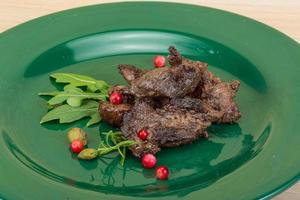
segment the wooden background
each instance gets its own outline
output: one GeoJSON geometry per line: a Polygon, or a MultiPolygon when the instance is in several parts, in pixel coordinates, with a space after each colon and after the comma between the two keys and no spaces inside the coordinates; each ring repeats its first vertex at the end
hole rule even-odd
{"type": "MultiPolygon", "coordinates": [[[[257,20],[267,24],[275,28],[288,35],[296,41],[300,42],[300,0],[247,0],[249,1],[241,0],[191,0],[179,1],[173,0],[173,2],[182,2],[195,4],[218,8],[240,14],[257,20]]],[[[114,2],[119,2],[115,0],[0,0],[0,33],[19,24],[34,18],[55,12],[71,8],[101,3],[114,2]]],[[[274,198],[274,200],[300,200],[300,181],[298,183],[274,198]]]]}

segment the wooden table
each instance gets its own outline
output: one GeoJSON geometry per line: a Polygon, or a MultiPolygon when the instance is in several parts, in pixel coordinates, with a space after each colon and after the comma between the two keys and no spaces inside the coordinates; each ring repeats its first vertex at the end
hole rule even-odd
{"type": "MultiPolygon", "coordinates": [[[[213,7],[241,14],[265,23],[285,33],[295,40],[300,42],[300,0],[253,0],[249,1],[237,0],[187,0],[183,1],[173,1],[176,2],[183,2],[213,7]]],[[[4,31],[19,24],[34,18],[51,13],[71,8],[88,5],[111,2],[118,2],[115,0],[0,0],[0,32],[4,31]]],[[[276,200],[300,200],[300,182],[299,182],[273,199],[276,200]]]]}

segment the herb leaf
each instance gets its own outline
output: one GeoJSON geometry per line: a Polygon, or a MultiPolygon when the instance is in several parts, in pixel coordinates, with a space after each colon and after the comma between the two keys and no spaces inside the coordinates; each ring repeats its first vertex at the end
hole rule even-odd
{"type": "Polygon", "coordinates": [[[56,74],[52,74],[51,77],[56,79],[56,82],[61,83],[68,83],[74,86],[85,86],[92,92],[99,90],[107,89],[109,86],[106,82],[92,78],[87,76],[69,73],[54,73],[56,74]]]}
{"type": "Polygon", "coordinates": [[[87,122],[87,126],[90,126],[97,123],[101,121],[101,119],[99,113],[98,112],[90,116],[91,117],[89,121],[87,122]]]}
{"type": "Polygon", "coordinates": [[[37,94],[40,96],[55,96],[61,92],[57,91],[54,91],[52,92],[43,92],[37,94]]]}
{"type": "Polygon", "coordinates": [[[48,102],[48,113],[42,118],[40,122],[41,124],[50,121],[58,119],[60,123],[67,123],[75,121],[85,117],[91,117],[87,123],[87,127],[102,121],[98,112],[99,101],[105,101],[108,96],[108,91],[109,85],[104,81],[95,79],[87,76],[69,73],[56,73],[51,75],[51,77],[56,79],[56,82],[61,83],[65,83],[67,84],[62,91],[58,91],[38,93],[42,96],[53,96],[48,102]]]}
{"type": "Polygon", "coordinates": [[[82,100],[87,99],[101,100],[105,100],[107,96],[107,94],[98,93],[94,93],[84,92],[83,90],[72,85],[68,85],[64,87],[64,91],[56,92],[57,91],[46,93],[39,93],[39,95],[54,96],[48,102],[49,105],[54,105],[62,103],[65,101],[67,101],[67,102],[70,106],[77,107],[81,105],[82,100]]]}
{"type": "Polygon", "coordinates": [[[100,142],[100,144],[97,150],[98,152],[98,156],[102,156],[112,152],[115,151],[121,156],[120,163],[123,167],[125,160],[127,147],[134,145],[139,143],[133,140],[128,140],[124,137],[120,131],[115,132],[111,131],[110,131],[106,133],[105,134],[105,141],[100,142]]]}
{"type": "Polygon", "coordinates": [[[56,107],[48,112],[41,120],[40,122],[41,124],[50,121],[58,119],[60,124],[61,123],[69,123],[80,119],[86,117],[91,117],[90,122],[89,120],[88,125],[91,125],[96,123],[100,121],[100,117],[98,118],[96,117],[96,113],[99,117],[98,108],[99,103],[95,101],[88,101],[84,103],[79,107],[73,107],[71,106],[66,104],[56,107]]]}

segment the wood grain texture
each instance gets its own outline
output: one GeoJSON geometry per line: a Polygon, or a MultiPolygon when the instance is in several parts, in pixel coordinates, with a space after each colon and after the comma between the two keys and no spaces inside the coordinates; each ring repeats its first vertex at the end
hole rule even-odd
{"type": "MultiPolygon", "coordinates": [[[[222,9],[250,17],[273,27],[288,35],[296,41],[300,42],[300,0],[253,0],[249,1],[237,0],[192,0],[180,1],[172,0],[173,2],[188,3],[207,6],[222,9]]],[[[76,7],[101,3],[120,2],[116,0],[0,0],[0,33],[19,24],[32,19],[48,14],[59,11],[76,7]]],[[[300,200],[300,181],[298,183],[274,198],[274,200],[300,200]]]]}
{"type": "MultiPolygon", "coordinates": [[[[300,40],[300,0],[254,0],[250,1],[236,0],[188,0],[184,1],[172,0],[170,1],[183,3],[182,2],[195,4],[213,7],[241,14],[265,23],[285,33],[299,42],[300,40]]],[[[44,15],[59,11],[76,7],[100,3],[119,2],[119,0],[45,0],[0,0],[0,32],[1,32],[16,25],[34,18],[44,15]]]]}

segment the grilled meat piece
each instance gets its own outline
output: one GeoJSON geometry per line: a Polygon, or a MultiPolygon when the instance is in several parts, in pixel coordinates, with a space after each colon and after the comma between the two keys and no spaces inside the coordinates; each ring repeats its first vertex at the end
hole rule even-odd
{"type": "Polygon", "coordinates": [[[241,116],[241,114],[237,105],[234,101],[235,95],[239,88],[240,82],[236,80],[230,83],[226,83],[221,81],[219,77],[214,76],[214,74],[208,71],[207,67],[208,65],[199,61],[195,61],[182,57],[178,51],[173,47],[169,47],[170,54],[168,60],[172,67],[176,67],[182,64],[187,65],[200,66],[204,69],[201,75],[201,79],[198,85],[195,89],[189,96],[200,99],[202,103],[202,106],[207,113],[211,116],[212,122],[223,123],[232,123],[237,121],[241,116]]]}
{"type": "Polygon", "coordinates": [[[182,56],[174,47],[170,47],[168,60],[172,67],[157,68],[150,70],[145,70],[139,69],[132,65],[119,65],[119,71],[128,82],[130,86],[114,86],[109,90],[109,94],[115,91],[123,94],[123,104],[119,105],[113,105],[107,102],[101,102],[99,106],[99,111],[103,120],[115,126],[119,126],[125,137],[132,140],[139,141],[139,144],[129,147],[134,155],[140,157],[146,153],[156,154],[163,147],[173,147],[192,142],[200,137],[208,137],[206,129],[212,122],[221,123],[232,123],[237,121],[241,116],[240,112],[237,105],[234,101],[235,94],[238,90],[240,84],[239,80],[228,83],[223,82],[207,69],[208,64],[198,61],[190,60],[182,56]],[[149,133],[147,140],[143,141],[138,138],[137,134],[141,129],[146,129],[149,133]]]}
{"type": "MultiPolygon", "coordinates": [[[[119,68],[120,72],[123,76],[129,83],[131,85],[130,89],[131,93],[138,97],[166,97],[170,98],[181,97],[194,91],[198,84],[201,79],[201,75],[207,68],[205,64],[200,62],[190,62],[186,61],[170,68],[166,67],[153,69],[148,71],[144,70],[140,70],[135,67],[131,65],[120,65],[119,68]]],[[[174,48],[169,50],[175,54],[173,55],[169,55],[173,58],[169,58],[169,62],[173,61],[175,63],[181,62],[181,56],[176,54],[177,51],[174,48]],[[174,61],[172,60],[174,57],[174,61]]]]}
{"type": "Polygon", "coordinates": [[[170,54],[169,55],[167,58],[169,63],[170,63],[171,67],[175,67],[181,65],[195,66],[196,67],[201,68],[203,72],[207,71],[207,68],[208,64],[200,61],[196,61],[188,59],[182,56],[181,55],[177,50],[175,47],[171,46],[170,45],[169,49],[168,49],[170,54]]]}
{"type": "Polygon", "coordinates": [[[201,74],[202,68],[196,66],[184,65],[180,65],[175,68],[166,68],[168,67],[161,68],[157,68],[149,71],[144,74],[139,78],[131,81],[131,90],[134,95],[138,97],[167,97],[169,98],[182,97],[187,94],[192,92],[198,84],[201,78],[201,74]]]}
{"type": "Polygon", "coordinates": [[[222,123],[232,123],[237,121],[241,116],[241,114],[237,105],[234,100],[234,98],[239,87],[240,83],[239,81],[235,80],[234,82],[228,83],[221,82],[211,86],[212,87],[206,87],[202,92],[202,93],[201,97],[204,104],[206,104],[206,110],[207,108],[209,115],[213,118],[213,122],[222,123]]]}
{"type": "Polygon", "coordinates": [[[169,54],[167,58],[169,63],[170,63],[171,66],[175,66],[178,65],[182,63],[182,58],[181,54],[177,51],[175,47],[171,46],[170,45],[169,50],[168,48],[170,54],[169,54]]]}
{"type": "Polygon", "coordinates": [[[131,149],[134,155],[139,157],[146,153],[157,153],[160,149],[160,147],[173,147],[192,142],[201,136],[206,137],[207,134],[206,129],[211,123],[206,114],[201,113],[183,108],[179,108],[172,105],[167,105],[162,108],[154,109],[154,102],[149,98],[141,98],[143,99],[138,99],[132,109],[124,115],[121,130],[125,137],[140,142],[140,143],[131,147],[131,149]],[[136,134],[142,129],[146,129],[149,133],[148,137],[146,141],[141,141],[136,134]]]}
{"type": "Polygon", "coordinates": [[[186,97],[182,98],[175,98],[170,100],[168,105],[166,106],[174,108],[179,108],[189,110],[193,110],[200,113],[206,113],[206,111],[205,107],[204,107],[202,102],[198,99],[189,97],[186,97]]]}
{"type": "Polygon", "coordinates": [[[125,113],[131,110],[132,106],[133,105],[128,104],[124,104],[114,105],[108,102],[104,101],[103,101],[101,102],[100,102],[98,110],[100,115],[103,120],[110,124],[114,126],[120,127],[123,121],[123,117],[125,113]]]}
{"type": "Polygon", "coordinates": [[[118,68],[120,73],[129,84],[136,79],[140,78],[143,74],[147,72],[147,70],[140,69],[133,65],[125,64],[120,64],[118,68]]]}
{"type": "Polygon", "coordinates": [[[171,99],[166,97],[156,97],[152,98],[154,104],[154,108],[160,108],[164,107],[164,106],[169,104],[171,99]]]}

